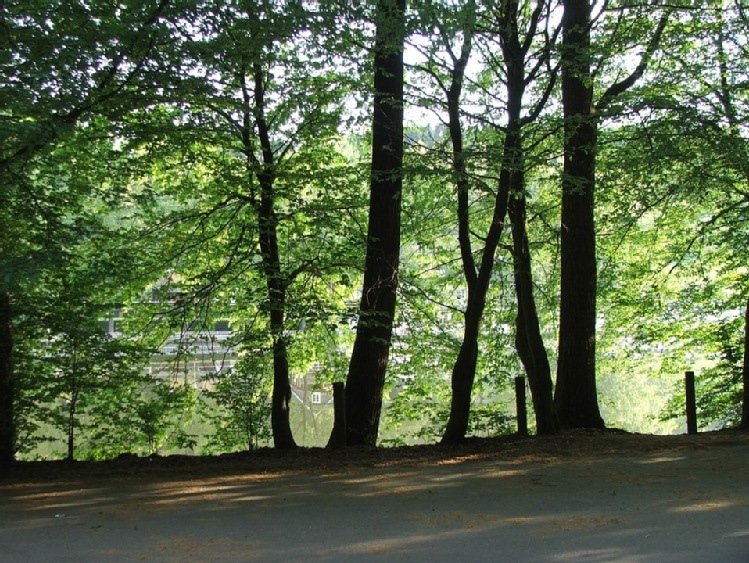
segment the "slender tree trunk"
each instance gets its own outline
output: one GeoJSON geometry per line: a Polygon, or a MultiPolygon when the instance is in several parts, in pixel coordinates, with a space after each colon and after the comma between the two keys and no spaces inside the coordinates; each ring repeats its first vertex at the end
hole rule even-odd
{"type": "Polygon", "coordinates": [[[268,296],[270,326],[272,338],[273,364],[273,384],[271,402],[271,426],[275,448],[287,449],[296,447],[290,425],[290,410],[291,392],[287,345],[284,334],[285,326],[286,288],[280,269],[280,260],[276,230],[276,220],[273,206],[272,187],[264,188],[260,214],[260,245],[266,276],[268,296]]]}
{"type": "Polygon", "coordinates": [[[8,292],[1,292],[0,297],[0,464],[12,462],[15,458],[15,419],[14,414],[15,392],[15,375],[13,363],[13,352],[14,340],[12,322],[12,309],[10,296],[8,292]]]}
{"type": "Polygon", "coordinates": [[[515,152],[518,162],[510,178],[511,190],[509,199],[508,214],[512,226],[514,280],[517,302],[516,329],[515,342],[517,351],[525,369],[531,392],[538,434],[551,434],[559,432],[560,427],[553,398],[553,385],[547,352],[541,332],[536,303],[533,293],[532,265],[526,225],[526,206],[524,174],[522,166],[522,142],[518,131],[515,152]]]}
{"type": "MultiPolygon", "coordinates": [[[[468,285],[468,300],[464,316],[464,333],[459,353],[452,371],[451,382],[451,405],[449,418],[442,439],[443,444],[454,444],[463,440],[467,431],[469,422],[472,388],[475,378],[478,355],[478,338],[492,272],[495,254],[503,230],[507,209],[508,193],[507,184],[501,182],[496,197],[493,218],[487,234],[478,273],[468,285]]],[[[467,215],[461,215],[461,221],[467,221],[467,215]]]]}
{"type": "MultiPolygon", "coordinates": [[[[265,83],[263,69],[258,64],[253,68],[254,86],[254,116],[262,154],[262,161],[255,161],[255,171],[260,187],[260,201],[257,207],[259,230],[259,241],[268,291],[268,297],[270,328],[273,341],[273,385],[271,401],[271,425],[275,448],[288,449],[296,447],[290,424],[290,413],[291,391],[289,372],[287,344],[284,336],[287,282],[282,272],[277,230],[278,220],[275,210],[275,165],[268,125],[265,118],[265,83]]],[[[249,139],[249,115],[246,115],[245,130],[245,148],[248,154],[254,155],[252,144],[249,139]]]]}
{"type": "Polygon", "coordinates": [[[445,444],[454,444],[464,440],[469,424],[472,389],[475,377],[478,355],[478,337],[481,319],[485,304],[485,296],[482,300],[474,291],[473,299],[469,296],[465,317],[464,333],[459,352],[452,370],[451,381],[451,405],[449,417],[441,442],[445,444]]]}
{"type": "Polygon", "coordinates": [[[595,358],[596,324],[596,292],[597,274],[594,217],[595,155],[597,136],[597,124],[592,105],[592,89],[590,67],[590,0],[565,0],[563,21],[562,76],[562,97],[565,121],[564,173],[562,183],[560,320],[557,380],[555,401],[560,422],[563,427],[580,428],[604,428],[597,400],[595,358]]]}
{"type": "Polygon", "coordinates": [[[72,398],[68,409],[67,432],[67,452],[66,461],[74,461],[75,426],[76,400],[72,398]]]}
{"type": "MultiPolygon", "coordinates": [[[[374,104],[369,216],[364,276],[357,331],[346,382],[346,439],[348,445],[376,445],[382,405],[382,396],[391,343],[396,301],[400,245],[403,144],[403,51],[405,32],[405,0],[378,0],[376,7],[376,33],[374,51],[374,104]]],[[[332,437],[337,433],[334,427],[332,437]]]]}
{"type": "Polygon", "coordinates": [[[550,366],[540,327],[533,289],[532,266],[526,228],[526,214],[525,197],[519,196],[510,198],[508,214],[512,223],[514,276],[518,308],[516,319],[516,347],[526,372],[531,392],[538,434],[552,434],[559,431],[560,427],[553,399],[553,386],[550,366]]]}
{"type": "Polygon", "coordinates": [[[443,444],[455,444],[464,439],[468,429],[470,414],[472,389],[475,378],[478,358],[478,340],[497,247],[502,233],[507,210],[508,185],[501,181],[495,200],[492,222],[487,233],[479,267],[477,272],[470,239],[469,192],[470,188],[463,149],[463,138],[460,120],[460,101],[465,68],[471,51],[472,23],[474,5],[467,8],[470,21],[466,26],[465,37],[460,56],[452,72],[451,86],[447,93],[449,128],[453,150],[452,159],[458,198],[458,236],[468,297],[464,317],[464,333],[459,352],[451,373],[451,402],[449,418],[442,439],[443,444]]]}
{"type": "MultiPolygon", "coordinates": [[[[553,402],[553,386],[547,352],[543,341],[533,289],[532,264],[527,234],[526,217],[525,153],[523,143],[521,113],[527,79],[525,72],[528,44],[522,46],[518,22],[519,2],[513,1],[508,3],[505,10],[505,20],[500,30],[506,75],[508,118],[504,149],[501,181],[506,183],[509,194],[508,213],[512,228],[514,278],[517,302],[516,329],[515,341],[518,354],[524,366],[531,391],[538,434],[552,434],[560,430],[553,402]]],[[[532,26],[541,18],[541,11],[535,11],[532,26]]]]}
{"type": "Polygon", "coordinates": [[[749,429],[749,299],[747,302],[745,314],[744,339],[743,361],[742,372],[742,382],[743,386],[742,401],[742,413],[741,428],[745,429],[749,429]]]}
{"type": "Polygon", "coordinates": [[[71,355],[72,359],[69,376],[70,390],[70,402],[68,407],[67,434],[67,461],[75,461],[74,448],[76,435],[75,428],[75,423],[80,392],[81,385],[80,376],[79,352],[80,346],[77,341],[77,337],[74,337],[71,343],[72,351],[71,355]]]}
{"type": "Polygon", "coordinates": [[[290,410],[291,392],[287,345],[284,334],[285,327],[286,283],[282,276],[277,237],[277,221],[273,207],[273,183],[262,185],[266,182],[261,181],[262,201],[260,208],[260,245],[265,270],[268,294],[270,326],[273,343],[273,384],[271,402],[271,425],[275,447],[281,449],[295,448],[296,444],[293,437],[290,424],[290,410]]]}
{"type": "Polygon", "coordinates": [[[478,355],[478,338],[481,319],[485,305],[485,292],[477,291],[478,280],[470,237],[470,225],[469,184],[463,147],[463,134],[460,119],[460,106],[464,74],[472,46],[472,32],[470,25],[466,25],[465,39],[461,51],[461,56],[453,68],[451,86],[447,93],[449,129],[452,146],[452,165],[457,190],[458,236],[462,263],[467,289],[467,302],[464,314],[464,333],[458,355],[454,364],[451,376],[451,405],[449,417],[442,439],[442,443],[456,443],[464,439],[469,422],[472,388],[475,377],[478,355]]]}

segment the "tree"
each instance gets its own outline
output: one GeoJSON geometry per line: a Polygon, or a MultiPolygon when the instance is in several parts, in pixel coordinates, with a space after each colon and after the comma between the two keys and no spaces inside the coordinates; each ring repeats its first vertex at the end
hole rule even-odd
{"type": "Polygon", "coordinates": [[[363,285],[357,322],[357,331],[346,380],[346,436],[348,445],[375,445],[378,434],[384,384],[392,336],[398,278],[400,243],[401,206],[403,178],[403,105],[404,101],[403,52],[405,33],[405,0],[378,0],[375,7],[374,78],[373,85],[374,93],[369,215],[363,285]]]}
{"type": "Polygon", "coordinates": [[[562,181],[560,314],[557,380],[555,401],[562,426],[600,428],[605,426],[598,407],[596,383],[596,306],[597,274],[594,214],[595,171],[599,113],[609,107],[614,99],[629,88],[642,76],[668,22],[669,11],[665,11],[650,39],[637,67],[626,78],[609,86],[596,104],[593,99],[594,77],[592,73],[593,55],[591,48],[591,3],[587,0],[565,0],[562,23],[563,39],[561,54],[562,84],[562,100],[564,115],[564,169],[562,181]]]}
{"type": "Polygon", "coordinates": [[[270,394],[263,373],[263,366],[246,356],[226,372],[218,374],[218,379],[215,389],[209,392],[209,403],[205,404],[209,419],[213,419],[216,429],[211,442],[216,444],[218,452],[231,451],[238,448],[250,451],[258,447],[260,443],[272,438],[271,428],[268,423],[271,413],[270,394]]]}
{"type": "Polygon", "coordinates": [[[83,427],[95,427],[97,418],[93,413],[97,408],[102,421],[125,409],[120,402],[126,390],[141,383],[145,353],[135,342],[117,338],[107,333],[100,320],[108,315],[112,307],[106,298],[99,301],[104,291],[95,271],[86,270],[91,261],[77,253],[82,268],[73,265],[57,268],[53,274],[38,279],[30,310],[23,310],[18,332],[22,339],[19,345],[18,398],[24,417],[17,415],[26,435],[24,442],[34,441],[33,430],[36,424],[34,420],[49,424],[64,436],[67,460],[73,461],[79,443],[78,434],[83,427]]]}
{"type": "Polygon", "coordinates": [[[478,335],[492,272],[495,254],[503,229],[506,212],[509,187],[507,183],[501,184],[497,191],[492,218],[481,255],[481,265],[477,268],[474,258],[470,234],[469,197],[470,188],[463,146],[463,133],[460,120],[461,94],[465,78],[465,70],[471,53],[476,15],[476,5],[472,2],[467,4],[461,20],[465,22],[463,32],[464,36],[459,57],[454,55],[449,44],[445,45],[452,59],[452,67],[449,87],[443,87],[448,109],[449,130],[452,144],[452,163],[458,195],[458,236],[467,292],[463,339],[453,368],[451,380],[452,388],[450,415],[442,439],[442,443],[457,443],[465,437],[468,426],[472,391],[478,357],[478,335]]]}
{"type": "Polygon", "coordinates": [[[530,249],[527,230],[527,189],[525,180],[526,152],[523,143],[523,130],[541,114],[556,84],[557,69],[551,69],[551,52],[556,40],[556,31],[546,37],[536,61],[532,61],[531,69],[527,71],[529,53],[534,44],[534,35],[542,21],[551,17],[547,2],[538,2],[527,24],[528,30],[525,37],[521,37],[519,28],[520,2],[508,2],[498,24],[504,60],[508,106],[502,173],[499,181],[509,185],[508,214],[512,227],[514,275],[518,310],[516,320],[516,348],[525,368],[531,390],[538,433],[551,434],[559,431],[559,422],[553,402],[553,387],[549,362],[541,331],[535,298],[530,249]],[[538,99],[525,116],[521,115],[526,84],[540,82],[543,67],[548,67],[549,72],[538,99]]]}
{"type": "MultiPolygon", "coordinates": [[[[657,200],[642,198],[646,209],[657,208],[662,218],[658,223],[670,225],[668,241],[659,257],[668,267],[669,274],[683,289],[673,300],[670,331],[685,356],[677,369],[682,370],[688,358],[705,366],[699,385],[710,391],[700,398],[702,412],[717,421],[737,420],[737,391],[741,378],[737,358],[737,330],[747,290],[744,253],[747,237],[743,220],[746,210],[746,188],[749,178],[744,125],[747,121],[746,108],[746,11],[739,6],[729,3],[704,5],[697,10],[687,7],[680,13],[678,31],[664,36],[665,47],[658,63],[664,70],[657,88],[643,87],[633,108],[642,116],[640,130],[627,129],[628,147],[639,148],[648,154],[649,167],[656,169],[668,191],[657,200]],[[686,323],[690,330],[681,333],[678,327],[686,323]],[[716,357],[723,358],[713,365],[716,357]]],[[[639,167],[634,160],[628,165],[633,171],[639,167]]]]}
{"type": "MultiPolygon", "coordinates": [[[[335,151],[335,140],[345,105],[343,100],[356,76],[345,76],[316,34],[326,34],[326,15],[294,1],[231,5],[219,13],[211,6],[196,6],[191,19],[180,22],[183,34],[192,38],[186,47],[188,72],[207,76],[201,92],[184,92],[184,100],[173,100],[185,129],[197,133],[198,144],[184,149],[185,157],[198,160],[216,174],[202,174],[197,189],[186,193],[181,184],[170,186],[181,204],[168,223],[175,227],[175,253],[170,259],[178,264],[199,247],[214,256],[179,267],[192,286],[184,302],[209,309],[218,298],[233,299],[230,291],[251,292],[241,284],[255,284],[259,272],[266,288],[261,299],[251,304],[267,315],[267,331],[272,342],[273,382],[271,418],[275,448],[295,448],[289,417],[291,402],[289,347],[294,337],[288,319],[294,286],[313,272],[327,271],[340,256],[331,259],[338,246],[322,237],[315,241],[309,232],[309,216],[327,202],[331,225],[340,214],[333,202],[351,192],[348,187],[333,195],[350,176],[335,151]],[[185,243],[179,222],[188,223],[194,240],[185,243]],[[337,172],[323,170],[340,164],[337,172]],[[193,33],[193,26],[201,27],[200,34],[193,33]],[[195,154],[203,148],[207,154],[195,154]]],[[[253,317],[254,309],[246,311],[246,317],[253,317]]],[[[326,229],[319,223],[320,234],[326,229]]]]}
{"type": "Polygon", "coordinates": [[[56,219],[65,213],[58,205],[65,197],[47,200],[30,179],[34,169],[34,159],[69,135],[80,120],[97,112],[116,115],[129,104],[118,105],[124,96],[132,99],[151,90],[155,73],[154,55],[167,33],[161,20],[168,6],[167,0],[157,3],[136,2],[137,6],[116,7],[107,2],[95,2],[82,5],[66,2],[47,3],[42,10],[30,10],[21,2],[5,2],[0,8],[3,42],[0,70],[4,78],[0,87],[0,113],[2,121],[0,160],[0,181],[4,188],[0,200],[3,215],[0,224],[4,228],[2,254],[3,275],[0,281],[0,298],[3,314],[0,348],[9,356],[0,366],[0,462],[13,460],[15,438],[14,415],[15,377],[11,358],[14,346],[13,333],[9,325],[14,317],[14,302],[22,285],[14,267],[18,249],[44,256],[49,248],[51,229],[60,226],[56,219]],[[10,231],[13,227],[13,216],[27,218],[29,228],[22,230],[19,240],[10,231]]]}
{"type": "Polygon", "coordinates": [[[452,390],[450,414],[442,442],[453,443],[462,440],[469,425],[473,389],[479,356],[479,333],[493,274],[497,250],[508,214],[513,221],[513,239],[517,242],[514,255],[519,311],[517,317],[517,347],[530,378],[540,432],[553,432],[555,428],[551,390],[551,377],[533,296],[531,265],[525,222],[525,160],[523,142],[524,128],[539,116],[554,89],[554,72],[543,80],[549,65],[554,37],[543,37],[538,28],[540,21],[549,17],[549,3],[539,1],[532,10],[522,10],[519,2],[504,2],[496,6],[477,7],[474,1],[458,8],[458,13],[440,13],[432,4],[424,10],[425,28],[437,28],[444,61],[435,53],[424,49],[427,62],[418,68],[431,77],[444,100],[451,143],[452,178],[456,185],[459,247],[467,294],[464,314],[463,337],[451,375],[452,390]],[[478,148],[465,146],[463,118],[499,134],[484,137],[497,144],[500,162],[479,163],[478,148]],[[482,177],[482,166],[499,169],[498,185],[490,200],[486,234],[480,238],[476,233],[479,220],[475,204],[481,193],[494,191],[482,177]],[[481,76],[466,76],[466,68],[477,41],[479,52],[491,53],[499,45],[502,59],[489,56],[481,76]],[[464,85],[468,85],[469,105],[477,97],[494,103],[480,117],[463,108],[464,85]],[[522,115],[527,84],[535,85],[540,93],[526,115],[522,115]],[[528,55],[531,50],[537,53],[538,60],[529,65],[528,55]],[[474,244],[476,238],[482,244],[477,262],[474,244]],[[493,121],[493,115],[501,115],[502,125],[493,121]],[[505,87],[502,93],[496,92],[496,83],[505,87]]]}
{"type": "Polygon", "coordinates": [[[562,69],[562,95],[565,123],[565,151],[562,193],[561,266],[560,318],[557,381],[555,396],[560,421],[564,427],[603,427],[604,423],[599,413],[595,380],[596,271],[594,213],[594,183],[596,132],[595,117],[592,113],[593,103],[590,42],[591,8],[589,0],[567,0],[564,4],[563,26],[562,69]]]}
{"type": "Polygon", "coordinates": [[[603,382],[600,370],[629,351],[662,370],[682,370],[689,353],[703,362],[708,389],[720,391],[703,410],[720,421],[736,419],[740,309],[746,302],[746,145],[746,10],[738,4],[692,8],[668,21],[669,7],[576,1],[416,2],[407,15],[404,0],[380,0],[374,7],[280,1],[210,3],[141,1],[119,5],[96,0],[84,4],[53,2],[32,13],[19,2],[3,3],[0,101],[0,414],[0,459],[11,461],[16,446],[46,415],[66,433],[68,456],[111,456],[130,448],[149,453],[184,435],[172,428],[193,405],[194,392],[125,369],[119,385],[106,375],[127,339],[102,339],[96,320],[112,303],[128,306],[151,338],[179,336],[182,362],[200,333],[227,319],[232,328],[232,351],[248,359],[246,372],[201,371],[223,391],[218,427],[242,426],[242,447],[254,445],[266,418],[264,389],[271,389],[271,421],[276,447],[295,446],[290,418],[292,379],[338,380],[351,344],[346,391],[349,444],[376,444],[384,392],[394,398],[393,417],[427,419],[423,439],[445,423],[444,442],[459,442],[482,419],[503,430],[495,399],[522,368],[528,374],[539,433],[555,432],[557,407],[563,427],[603,427],[597,393],[622,409],[626,399],[604,394],[618,384],[643,381],[645,371],[603,382]],[[445,124],[405,128],[412,150],[404,151],[403,44],[412,24],[411,45],[423,55],[406,93],[445,124]],[[374,62],[374,111],[371,137],[350,132],[352,100],[373,93],[356,76],[374,62]],[[554,392],[544,338],[555,330],[558,235],[562,254],[558,375],[554,392]],[[566,151],[561,191],[544,180],[556,171],[548,155],[566,151]],[[357,295],[350,278],[364,264],[363,291],[357,295]],[[167,297],[159,303],[141,297],[149,284],[167,297]],[[363,62],[368,32],[374,32],[373,61],[363,62]],[[562,69],[562,106],[555,106],[557,67],[562,69]],[[499,245],[505,226],[511,228],[512,244],[499,245]],[[114,272],[103,286],[97,272],[114,272]],[[371,141],[371,159],[360,149],[371,141]]]}

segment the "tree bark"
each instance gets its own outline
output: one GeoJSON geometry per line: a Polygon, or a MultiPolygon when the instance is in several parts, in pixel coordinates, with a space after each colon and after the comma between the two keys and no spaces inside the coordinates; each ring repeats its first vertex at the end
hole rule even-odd
{"type": "Polygon", "coordinates": [[[75,436],[75,420],[77,404],[77,398],[73,395],[71,398],[67,415],[67,449],[66,460],[71,462],[75,460],[74,452],[75,436]]]}
{"type": "MultiPolygon", "coordinates": [[[[460,56],[453,69],[450,89],[446,92],[449,118],[449,128],[452,145],[452,163],[458,195],[458,235],[463,269],[467,287],[467,302],[464,314],[464,333],[459,352],[451,373],[451,401],[449,418],[441,441],[445,444],[454,444],[464,440],[469,424],[472,388],[475,378],[478,356],[478,340],[497,247],[504,227],[509,189],[508,183],[501,181],[495,199],[492,222],[488,230],[478,269],[474,260],[470,237],[469,192],[470,188],[463,149],[463,137],[460,119],[460,101],[465,70],[471,50],[473,13],[469,12],[469,21],[464,31],[465,37],[460,56]]],[[[476,8],[472,5],[466,9],[472,10],[476,8]]]]}
{"type": "MultiPolygon", "coordinates": [[[[284,337],[287,282],[282,272],[277,232],[278,219],[275,210],[275,165],[268,125],[265,118],[265,82],[263,72],[259,64],[253,68],[254,82],[254,118],[261,149],[262,161],[255,160],[255,172],[260,188],[260,201],[257,207],[259,230],[259,242],[268,292],[269,319],[273,346],[273,385],[271,401],[271,424],[274,446],[279,449],[288,449],[296,447],[291,428],[290,419],[291,388],[290,384],[287,345],[284,337]]],[[[245,150],[254,157],[253,148],[249,139],[248,114],[246,122],[245,150]]]]}
{"type": "MultiPolygon", "coordinates": [[[[533,289],[532,265],[526,223],[525,149],[523,145],[521,112],[527,78],[525,72],[528,43],[522,47],[518,24],[518,1],[513,1],[506,10],[506,22],[500,30],[507,79],[508,121],[505,141],[501,181],[507,184],[509,193],[508,214],[512,229],[514,280],[517,304],[515,345],[519,356],[524,366],[530,387],[538,434],[552,434],[558,432],[560,428],[553,401],[553,385],[548,357],[541,332],[533,289]]],[[[542,16],[538,10],[534,15],[533,26],[542,16]]]]}
{"type": "MultiPolygon", "coordinates": [[[[464,333],[459,352],[451,374],[451,404],[449,418],[441,441],[445,444],[455,444],[463,440],[467,431],[469,422],[472,387],[474,382],[478,357],[478,338],[492,272],[495,254],[502,233],[507,212],[508,192],[508,184],[501,182],[496,196],[492,222],[488,231],[478,272],[468,284],[468,299],[464,316],[464,333]]],[[[460,215],[460,221],[467,221],[467,213],[460,215]]],[[[465,253],[462,260],[467,261],[465,253]]]]}
{"type": "MultiPolygon", "coordinates": [[[[404,94],[403,71],[403,51],[405,32],[405,0],[378,0],[376,7],[376,32],[374,50],[374,99],[372,137],[372,157],[370,181],[370,199],[365,267],[356,336],[346,381],[346,445],[376,445],[382,405],[382,396],[391,343],[396,302],[400,245],[403,144],[403,108],[404,94]]],[[[338,431],[334,427],[332,437],[338,431]]]]}
{"type": "Polygon", "coordinates": [[[456,443],[464,439],[469,423],[472,387],[474,382],[478,356],[478,338],[481,318],[484,310],[486,290],[482,290],[485,284],[479,282],[470,237],[469,192],[470,188],[463,149],[463,134],[460,119],[460,107],[464,74],[472,46],[472,31],[470,24],[466,27],[461,53],[452,71],[451,86],[446,93],[449,119],[449,130],[452,146],[452,165],[457,192],[458,236],[462,265],[467,288],[467,302],[464,314],[464,333],[458,355],[454,364],[451,376],[451,404],[449,417],[442,439],[442,443],[456,443]]]}
{"type": "Polygon", "coordinates": [[[563,47],[561,53],[562,77],[562,98],[565,122],[564,133],[564,172],[562,182],[560,319],[557,380],[555,402],[562,427],[575,428],[601,428],[605,426],[600,414],[597,397],[595,364],[597,271],[594,218],[595,159],[597,136],[597,126],[592,104],[592,90],[590,64],[590,38],[591,10],[589,0],[566,0],[564,4],[563,27],[563,47]]]}
{"type": "MultiPolygon", "coordinates": [[[[521,113],[526,81],[525,70],[525,59],[530,42],[521,45],[518,18],[519,3],[514,1],[505,4],[501,14],[499,29],[506,73],[507,107],[507,120],[499,185],[492,224],[488,232],[479,269],[477,274],[469,237],[468,188],[459,116],[460,88],[470,48],[471,32],[465,31],[465,39],[460,58],[455,66],[451,87],[448,92],[448,107],[450,130],[453,147],[453,165],[458,191],[459,237],[464,273],[468,288],[468,303],[466,308],[464,335],[460,351],[452,372],[452,396],[450,416],[442,441],[446,443],[460,442],[465,436],[469,421],[472,388],[474,380],[478,354],[478,336],[497,247],[509,209],[515,209],[517,229],[513,228],[513,238],[524,251],[522,255],[516,253],[516,284],[519,310],[517,347],[528,374],[538,419],[544,433],[554,432],[557,428],[552,402],[552,386],[548,360],[540,332],[535,303],[532,292],[532,280],[525,224],[523,157],[521,113]]],[[[541,10],[538,6],[533,15],[529,33],[532,34],[541,15],[541,10]]]]}
{"type": "Polygon", "coordinates": [[[524,366],[530,387],[538,434],[553,434],[559,432],[560,427],[553,398],[553,386],[550,366],[540,327],[535,299],[533,295],[532,266],[526,226],[526,207],[525,198],[522,194],[510,197],[508,212],[512,226],[514,278],[518,309],[516,320],[516,332],[515,341],[518,354],[524,366]]]}
{"type": "Polygon", "coordinates": [[[742,413],[741,428],[745,429],[749,429],[749,300],[748,298],[745,314],[744,341],[742,375],[742,383],[743,387],[742,396],[742,413]]]}
{"type": "Polygon", "coordinates": [[[15,375],[13,363],[13,354],[14,338],[13,334],[11,298],[8,292],[1,292],[0,297],[0,464],[12,462],[15,458],[15,419],[14,414],[15,392],[15,375]]]}

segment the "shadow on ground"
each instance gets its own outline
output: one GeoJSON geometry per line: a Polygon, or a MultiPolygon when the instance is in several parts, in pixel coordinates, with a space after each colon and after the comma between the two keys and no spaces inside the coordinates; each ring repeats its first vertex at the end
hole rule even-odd
{"type": "Polygon", "coordinates": [[[658,448],[644,438],[636,448],[637,437],[605,438],[596,449],[587,437],[567,439],[566,448],[555,451],[549,444],[530,452],[526,444],[489,451],[470,447],[416,457],[370,452],[335,454],[328,461],[249,470],[237,459],[212,463],[167,461],[106,464],[94,467],[57,465],[57,475],[30,467],[25,476],[19,465],[0,479],[0,551],[3,561],[345,561],[356,560],[439,561],[643,561],[662,562],[749,561],[749,438],[745,435],[663,441],[658,448]]]}

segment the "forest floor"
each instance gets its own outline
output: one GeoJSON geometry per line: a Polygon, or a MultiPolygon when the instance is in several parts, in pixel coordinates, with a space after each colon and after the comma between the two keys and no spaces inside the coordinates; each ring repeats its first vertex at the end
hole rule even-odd
{"type": "Polygon", "coordinates": [[[184,475],[194,478],[239,474],[243,476],[305,471],[316,472],[355,471],[360,468],[412,467],[494,460],[549,463],[556,461],[582,459],[590,460],[614,456],[630,456],[656,452],[700,449],[720,445],[749,445],[749,431],[733,429],[689,435],[663,435],[635,434],[613,429],[600,430],[576,430],[553,436],[509,436],[490,438],[470,438],[456,446],[428,445],[393,447],[353,447],[344,449],[304,448],[282,451],[270,448],[213,456],[196,456],[184,455],[139,457],[127,454],[113,460],[94,462],[76,462],[56,461],[22,462],[0,469],[0,485],[7,481],[25,482],[55,479],[71,480],[93,478],[156,480],[184,475]]]}
{"type": "Polygon", "coordinates": [[[176,456],[143,458],[128,456],[106,462],[21,462],[0,469],[0,551],[3,561],[308,561],[460,561],[600,561],[749,562],[749,432],[727,431],[675,436],[637,435],[614,431],[577,431],[551,437],[511,437],[469,440],[457,447],[421,446],[397,448],[300,449],[283,452],[268,450],[211,457],[176,456]]]}

